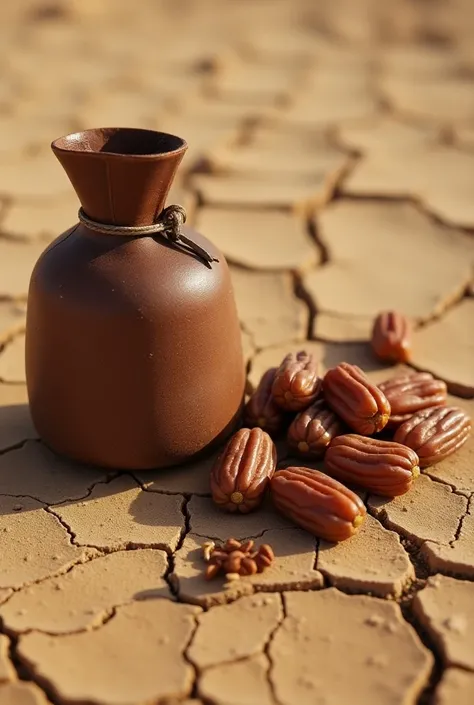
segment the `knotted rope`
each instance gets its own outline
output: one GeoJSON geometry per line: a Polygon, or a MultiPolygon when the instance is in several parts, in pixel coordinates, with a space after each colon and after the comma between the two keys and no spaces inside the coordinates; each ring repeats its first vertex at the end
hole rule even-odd
{"type": "Polygon", "coordinates": [[[171,241],[177,244],[183,244],[203,260],[206,264],[211,265],[212,261],[219,262],[212,255],[199,245],[182,233],[182,227],[186,220],[186,211],[181,205],[170,205],[162,211],[154,223],[149,225],[137,226],[126,226],[109,224],[96,221],[88,217],[82,208],[79,209],[78,216],[80,222],[93,231],[105,234],[127,236],[141,236],[152,235],[160,233],[166,236],[171,241]]]}

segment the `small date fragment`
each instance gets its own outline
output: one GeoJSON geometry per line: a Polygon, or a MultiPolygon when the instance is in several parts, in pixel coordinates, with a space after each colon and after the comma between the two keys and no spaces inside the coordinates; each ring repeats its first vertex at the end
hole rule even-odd
{"type": "Polygon", "coordinates": [[[229,538],[223,545],[218,546],[212,541],[202,544],[203,556],[207,564],[204,577],[209,581],[220,574],[224,574],[228,580],[236,579],[261,573],[273,563],[274,553],[270,545],[262,544],[257,550],[252,539],[241,542],[233,538],[229,538]]]}

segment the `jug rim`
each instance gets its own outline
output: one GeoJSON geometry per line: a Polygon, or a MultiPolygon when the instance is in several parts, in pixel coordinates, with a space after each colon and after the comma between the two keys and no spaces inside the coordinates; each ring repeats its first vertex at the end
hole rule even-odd
{"type": "Polygon", "coordinates": [[[97,158],[118,159],[130,158],[144,160],[154,160],[165,159],[185,152],[188,147],[187,142],[182,138],[173,134],[150,129],[129,127],[102,127],[77,131],[57,138],[50,144],[53,152],[82,154],[97,158]],[[108,149],[104,148],[114,142],[114,146],[108,149]]]}

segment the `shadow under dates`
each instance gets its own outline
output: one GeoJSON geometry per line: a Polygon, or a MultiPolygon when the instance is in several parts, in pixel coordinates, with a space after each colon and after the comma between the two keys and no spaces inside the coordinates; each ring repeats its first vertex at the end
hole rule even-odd
{"type": "Polygon", "coordinates": [[[366,343],[331,343],[325,345],[321,359],[324,369],[326,370],[336,366],[342,362],[347,362],[361,367],[365,373],[375,372],[385,369],[388,371],[388,376],[390,376],[390,368],[387,370],[387,365],[377,360],[372,352],[370,346],[366,343]]]}

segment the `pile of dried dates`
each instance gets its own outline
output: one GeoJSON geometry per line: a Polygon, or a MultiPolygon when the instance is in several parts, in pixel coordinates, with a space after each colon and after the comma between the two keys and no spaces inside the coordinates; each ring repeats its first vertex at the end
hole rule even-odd
{"type": "MultiPolygon", "coordinates": [[[[321,538],[334,542],[349,538],[359,529],[367,514],[363,501],[350,487],[358,487],[378,495],[393,497],[406,493],[423,468],[439,461],[456,451],[465,443],[471,430],[471,420],[461,408],[446,406],[447,384],[428,373],[411,372],[391,378],[378,385],[373,384],[359,367],[343,362],[320,376],[318,364],[310,354],[302,352],[286,355],[279,368],[268,369],[244,409],[244,427],[232,437],[211,471],[211,489],[214,502],[225,511],[248,513],[259,506],[268,487],[275,507],[296,524],[321,538]],[[291,466],[276,471],[277,453],[272,438],[284,432],[292,454],[301,458],[324,460],[324,472],[307,467],[291,466]]],[[[408,326],[400,314],[382,314],[375,320],[372,346],[376,356],[393,361],[407,361],[409,354],[407,339],[408,326]]]]}

